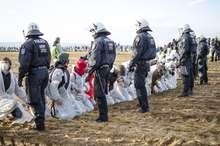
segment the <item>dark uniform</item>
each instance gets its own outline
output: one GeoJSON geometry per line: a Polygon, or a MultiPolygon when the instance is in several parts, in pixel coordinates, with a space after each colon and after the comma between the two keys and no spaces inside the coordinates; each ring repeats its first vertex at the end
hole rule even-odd
{"type": "Polygon", "coordinates": [[[28,95],[30,99],[30,104],[34,110],[35,118],[36,129],[39,130],[44,130],[45,110],[45,96],[44,91],[47,85],[48,81],[48,70],[50,66],[51,57],[49,45],[48,45],[47,41],[38,36],[42,35],[44,35],[38,31],[40,30],[30,30],[27,36],[28,39],[26,41],[21,47],[19,53],[19,60],[20,64],[19,71],[19,80],[18,82],[20,86],[22,85],[22,81],[25,76],[26,76],[26,90],[28,95]]]}
{"type": "Polygon", "coordinates": [[[179,64],[182,76],[183,84],[183,91],[181,95],[179,96],[188,96],[192,94],[193,88],[193,82],[194,78],[193,71],[193,62],[192,58],[193,50],[193,40],[190,33],[191,32],[193,31],[190,29],[187,30],[185,30],[182,35],[181,40],[180,58],[180,62],[179,64]]]}
{"type": "Polygon", "coordinates": [[[150,64],[149,62],[150,60],[155,58],[156,56],[156,49],[155,42],[153,38],[148,32],[149,31],[151,31],[150,28],[143,28],[139,30],[138,29],[136,37],[133,44],[133,54],[131,62],[130,60],[129,70],[132,71],[135,66],[134,83],[134,84],[136,91],[137,97],[139,101],[139,104],[141,108],[139,111],[140,112],[148,112],[149,110],[149,106],[148,101],[147,92],[145,84],[145,78],[147,77],[148,73],[150,70],[150,64]]]}
{"type": "Polygon", "coordinates": [[[108,87],[107,83],[109,74],[115,60],[116,56],[116,50],[115,43],[106,36],[111,34],[109,32],[105,30],[102,32],[96,33],[94,36],[94,41],[92,44],[92,48],[88,56],[89,70],[89,74],[95,72],[94,87],[94,96],[97,101],[97,103],[99,111],[99,117],[96,122],[104,122],[108,121],[108,109],[107,104],[106,95],[108,91],[107,87],[108,87]]]}
{"type": "Polygon", "coordinates": [[[194,32],[190,34],[192,35],[190,35],[192,39],[192,45],[191,43],[192,52],[192,56],[191,54],[192,60],[192,68],[193,76],[191,82],[192,82],[191,85],[192,86],[191,89],[193,89],[194,85],[194,81],[197,75],[197,46],[196,37],[194,33],[194,32]]]}
{"type": "Polygon", "coordinates": [[[216,61],[220,60],[220,43],[217,38],[213,39],[212,38],[211,44],[212,48],[211,55],[211,61],[216,61]]]}
{"type": "Polygon", "coordinates": [[[207,65],[207,56],[209,53],[209,49],[206,38],[202,38],[199,43],[198,46],[198,70],[200,82],[200,84],[206,84],[208,83],[207,70],[208,70],[207,65]]]}

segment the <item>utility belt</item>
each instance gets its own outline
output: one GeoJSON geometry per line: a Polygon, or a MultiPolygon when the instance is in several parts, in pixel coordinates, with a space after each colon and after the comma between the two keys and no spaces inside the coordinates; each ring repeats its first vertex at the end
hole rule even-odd
{"type": "Polygon", "coordinates": [[[138,65],[143,64],[150,64],[150,61],[144,60],[140,60],[139,61],[138,60],[136,64],[138,65]]]}
{"type": "Polygon", "coordinates": [[[31,69],[31,71],[35,71],[39,70],[48,69],[47,66],[39,66],[37,67],[31,67],[30,71],[31,69]]]}
{"type": "Polygon", "coordinates": [[[104,65],[102,65],[97,69],[109,68],[111,66],[107,64],[104,65]]]}

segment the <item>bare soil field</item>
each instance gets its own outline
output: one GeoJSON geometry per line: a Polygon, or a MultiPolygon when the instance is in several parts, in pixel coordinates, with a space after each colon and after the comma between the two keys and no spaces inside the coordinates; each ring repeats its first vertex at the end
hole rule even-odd
{"type": "MultiPolygon", "coordinates": [[[[190,97],[184,98],[176,97],[181,91],[181,85],[179,80],[177,89],[151,96],[150,98],[150,108],[151,112],[146,114],[141,114],[136,112],[137,106],[137,101],[127,102],[114,105],[109,107],[109,114],[110,122],[101,124],[95,122],[97,115],[97,110],[69,121],[63,121],[56,119],[48,119],[46,122],[46,132],[39,132],[32,130],[30,130],[31,124],[19,125],[15,125],[11,126],[9,121],[0,122],[0,145],[36,145],[40,146],[67,145],[95,145],[93,146],[102,145],[129,145],[140,146],[140,145],[153,146],[220,146],[220,62],[215,63],[209,63],[209,85],[203,86],[195,85],[194,95],[190,97]]],[[[17,53],[1,53],[0,58],[7,56],[13,59],[14,66],[14,71],[17,72],[17,53]]],[[[116,63],[119,63],[128,60],[130,55],[126,53],[118,55],[116,63]]],[[[76,59],[84,53],[71,53],[71,63],[75,62],[76,59]]]]}

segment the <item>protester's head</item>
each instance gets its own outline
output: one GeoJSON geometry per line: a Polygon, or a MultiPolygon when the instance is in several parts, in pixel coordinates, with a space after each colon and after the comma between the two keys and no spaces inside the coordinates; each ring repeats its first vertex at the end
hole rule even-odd
{"type": "Polygon", "coordinates": [[[55,45],[60,44],[60,37],[57,37],[54,42],[53,45],[53,46],[57,46],[55,45]]]}
{"type": "Polygon", "coordinates": [[[55,63],[63,65],[66,67],[68,67],[69,61],[69,54],[67,53],[61,53],[58,57],[57,62],[55,63]]]}
{"type": "Polygon", "coordinates": [[[80,58],[76,63],[75,68],[74,66],[74,71],[81,76],[85,74],[87,69],[87,66],[88,64],[86,60],[80,58]]]}
{"type": "Polygon", "coordinates": [[[6,74],[9,73],[9,72],[11,68],[12,63],[10,59],[6,57],[2,59],[0,64],[1,70],[2,72],[6,74]]]}

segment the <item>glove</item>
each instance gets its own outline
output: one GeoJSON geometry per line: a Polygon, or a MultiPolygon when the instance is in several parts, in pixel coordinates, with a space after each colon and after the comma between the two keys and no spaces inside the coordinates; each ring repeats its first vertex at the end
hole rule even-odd
{"type": "Polygon", "coordinates": [[[22,82],[24,80],[20,79],[18,81],[18,85],[19,87],[23,87],[22,82]]]}
{"type": "Polygon", "coordinates": [[[134,72],[134,66],[129,66],[129,70],[128,68],[129,72],[134,72]]]}

